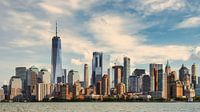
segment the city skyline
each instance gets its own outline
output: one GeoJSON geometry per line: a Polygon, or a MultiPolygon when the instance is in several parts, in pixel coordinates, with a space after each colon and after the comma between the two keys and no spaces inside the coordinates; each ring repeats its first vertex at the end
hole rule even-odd
{"type": "MultiPolygon", "coordinates": [[[[34,65],[40,68],[44,68],[51,69],[51,39],[55,31],[55,21],[58,20],[59,30],[59,35],[62,40],[62,48],[63,68],[69,69],[74,69],[80,72],[79,74],[83,74],[83,66],[86,62],[89,67],[89,77],[91,77],[91,69],[92,51],[102,51],[111,55],[111,63],[113,64],[118,59],[121,65],[124,56],[131,58],[131,73],[134,68],[143,68],[148,71],[149,63],[160,63],[165,64],[169,59],[172,70],[178,71],[181,67],[182,63],[191,70],[191,65],[196,62],[197,66],[197,73],[199,73],[199,60],[200,40],[197,40],[200,36],[199,28],[200,24],[200,11],[198,7],[199,1],[189,0],[176,0],[172,1],[156,0],[151,1],[139,0],[123,2],[124,1],[106,1],[93,0],[84,3],[79,0],[73,0],[68,2],[60,1],[55,3],[50,1],[43,1],[37,0],[35,1],[1,1],[0,4],[2,11],[0,11],[1,16],[0,18],[1,22],[0,31],[1,37],[0,56],[1,60],[0,69],[0,85],[9,80],[15,73],[15,66],[24,66],[28,68],[34,65]]],[[[80,75],[80,76],[83,81],[83,75],[80,75]]]]}

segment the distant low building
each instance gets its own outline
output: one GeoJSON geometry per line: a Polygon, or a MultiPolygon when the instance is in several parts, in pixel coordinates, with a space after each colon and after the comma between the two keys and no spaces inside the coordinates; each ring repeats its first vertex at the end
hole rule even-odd
{"type": "Polygon", "coordinates": [[[3,89],[0,89],[0,101],[5,100],[5,96],[4,91],[3,89]]]}
{"type": "Polygon", "coordinates": [[[124,83],[120,83],[118,84],[117,85],[117,94],[119,95],[123,95],[125,92],[125,88],[126,90],[125,85],[124,83]]]}

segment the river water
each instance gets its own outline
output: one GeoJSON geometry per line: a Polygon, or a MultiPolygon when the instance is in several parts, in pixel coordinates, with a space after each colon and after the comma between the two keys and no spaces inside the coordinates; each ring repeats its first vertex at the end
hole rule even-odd
{"type": "Polygon", "coordinates": [[[200,112],[200,103],[135,103],[113,102],[106,103],[102,102],[79,102],[77,103],[0,103],[0,112],[200,112]]]}

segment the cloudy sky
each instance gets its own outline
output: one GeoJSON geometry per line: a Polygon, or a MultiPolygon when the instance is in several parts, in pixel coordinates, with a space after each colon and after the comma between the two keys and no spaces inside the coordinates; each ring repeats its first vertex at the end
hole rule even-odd
{"type": "Polygon", "coordinates": [[[31,65],[35,65],[40,68],[46,68],[50,69],[51,49],[51,40],[55,33],[55,22],[58,21],[58,34],[62,40],[62,50],[63,68],[79,70],[82,79],[83,63],[87,63],[91,66],[92,51],[102,51],[110,54],[112,58],[111,63],[117,60],[120,65],[123,56],[129,56],[131,59],[131,68],[144,68],[148,70],[149,63],[161,63],[165,64],[168,58],[170,62],[173,70],[178,70],[183,62],[189,69],[194,62],[199,66],[200,54],[200,1],[196,0],[56,0],[1,0],[0,3],[0,54],[0,84],[6,83],[12,75],[15,75],[15,66],[23,66],[30,67],[31,65]]]}

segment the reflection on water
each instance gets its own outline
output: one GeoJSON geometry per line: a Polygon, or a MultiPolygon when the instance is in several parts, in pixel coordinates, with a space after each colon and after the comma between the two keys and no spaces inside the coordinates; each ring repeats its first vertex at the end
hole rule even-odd
{"type": "Polygon", "coordinates": [[[200,112],[200,103],[117,103],[119,102],[113,103],[105,103],[101,102],[97,103],[88,103],[84,102],[86,103],[0,103],[0,112],[200,112]]]}

